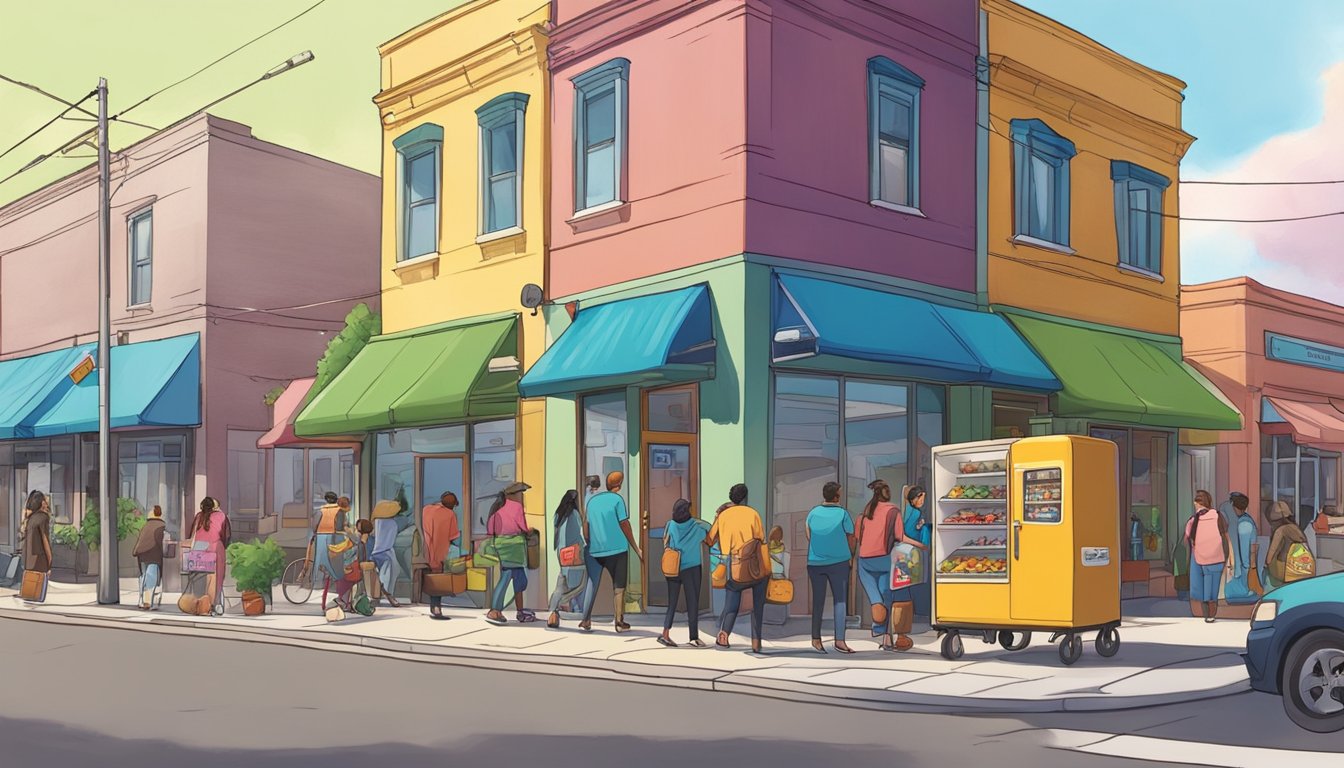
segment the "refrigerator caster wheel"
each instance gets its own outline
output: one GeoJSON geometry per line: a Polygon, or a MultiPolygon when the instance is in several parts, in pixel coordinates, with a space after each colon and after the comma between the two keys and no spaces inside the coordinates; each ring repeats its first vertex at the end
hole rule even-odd
{"type": "Polygon", "coordinates": [[[941,655],[948,660],[955,661],[962,657],[964,652],[964,648],[959,633],[953,632],[949,632],[943,639],[941,645],[941,655]]]}
{"type": "Polygon", "coordinates": [[[994,630],[985,630],[982,634],[982,639],[985,644],[990,645],[994,645],[1000,633],[994,630]]]}
{"type": "Polygon", "coordinates": [[[1082,655],[1082,642],[1081,638],[1073,634],[1069,634],[1064,636],[1062,641],[1059,646],[1059,655],[1062,663],[1069,666],[1075,663],[1082,655]]]}
{"type": "Polygon", "coordinates": [[[1095,649],[1100,656],[1107,658],[1114,656],[1118,652],[1120,645],[1120,640],[1118,629],[1114,627],[1109,627],[1100,631],[1097,636],[1095,643],[1095,649]]]}
{"type": "Polygon", "coordinates": [[[1032,635],[1031,631],[1015,632],[1007,630],[999,631],[998,638],[998,642],[1005,650],[1012,651],[1018,651],[1022,650],[1028,646],[1031,640],[1032,635]]]}

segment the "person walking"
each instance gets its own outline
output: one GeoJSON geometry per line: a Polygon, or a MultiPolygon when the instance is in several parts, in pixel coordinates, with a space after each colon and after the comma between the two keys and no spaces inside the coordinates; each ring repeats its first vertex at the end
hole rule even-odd
{"type": "Polygon", "coordinates": [[[374,527],[373,537],[374,541],[369,557],[378,570],[381,590],[390,607],[396,608],[402,607],[394,595],[396,586],[400,573],[400,565],[396,556],[395,544],[399,531],[397,516],[401,513],[391,505],[384,505],[380,508],[376,507],[371,515],[374,527]]]}
{"type": "Polygon", "coordinates": [[[811,628],[813,649],[826,654],[821,635],[822,616],[825,604],[826,590],[829,584],[832,599],[834,646],[837,651],[844,654],[855,653],[845,642],[847,605],[855,543],[855,529],[849,514],[840,504],[841,484],[832,481],[824,484],[822,492],[823,503],[813,508],[806,517],[805,524],[808,546],[807,570],[812,594],[811,628]]]}
{"type": "Polygon", "coordinates": [[[50,501],[42,491],[32,490],[27,497],[20,526],[19,537],[22,548],[24,570],[36,572],[44,574],[42,587],[40,596],[27,602],[44,602],[53,561],[50,540],[50,501]]]}
{"type": "Polygon", "coordinates": [[[630,550],[643,562],[644,555],[637,543],[631,527],[628,510],[620,493],[624,479],[624,474],[616,470],[606,477],[606,491],[595,495],[589,500],[584,528],[585,537],[589,544],[587,567],[589,583],[587,604],[579,627],[584,631],[591,631],[591,618],[603,570],[609,574],[613,584],[614,628],[617,633],[622,633],[632,628],[624,620],[625,591],[627,586],[630,550]]]}
{"type": "Polygon", "coordinates": [[[1233,568],[1225,518],[1218,511],[1211,509],[1213,502],[1210,492],[1203,490],[1197,490],[1194,497],[1195,512],[1185,525],[1185,539],[1191,553],[1190,581],[1192,612],[1196,603],[1201,603],[1205,623],[1212,623],[1216,620],[1222,572],[1226,570],[1230,574],[1233,568]]]}
{"type": "Polygon", "coordinates": [[[579,506],[578,491],[571,489],[565,493],[555,511],[553,522],[555,551],[559,553],[577,547],[579,558],[576,564],[567,566],[562,564],[558,571],[555,586],[550,596],[548,605],[550,612],[546,627],[554,629],[560,626],[560,608],[584,593],[588,582],[586,565],[583,554],[586,544],[583,535],[583,521],[579,506]]]}
{"type": "Polygon", "coordinates": [[[1307,545],[1306,537],[1294,521],[1292,509],[1285,501],[1277,501],[1271,508],[1268,515],[1271,535],[1266,554],[1266,575],[1271,589],[1286,585],[1287,581],[1286,576],[1289,552],[1294,544],[1307,545]]]}
{"type": "Polygon", "coordinates": [[[309,547],[311,552],[310,559],[317,572],[323,579],[323,592],[322,607],[324,611],[329,608],[327,601],[334,586],[338,602],[349,588],[342,564],[334,561],[331,556],[331,547],[337,546],[339,541],[345,539],[349,516],[339,506],[339,498],[335,492],[327,492],[324,497],[325,504],[320,508],[309,547]]]}
{"type": "Polygon", "coordinates": [[[502,612],[510,583],[513,587],[516,619],[519,623],[528,623],[536,621],[535,613],[524,607],[525,591],[528,584],[526,569],[526,537],[529,531],[522,499],[524,492],[531,488],[526,483],[515,482],[499,493],[487,520],[487,534],[491,536],[500,562],[500,577],[491,595],[490,608],[486,615],[486,621],[495,625],[505,625],[507,621],[502,612]]]}
{"type": "Polygon", "coordinates": [[[158,505],[153,505],[150,517],[146,521],[140,532],[132,552],[133,556],[137,559],[141,576],[139,585],[140,593],[139,608],[145,611],[153,609],[153,596],[160,583],[164,558],[164,542],[166,531],[166,525],[162,517],[162,508],[158,505]]]}
{"type": "MultiPolygon", "coordinates": [[[[914,485],[906,488],[904,493],[905,507],[903,515],[903,528],[904,540],[911,543],[918,542],[926,552],[931,544],[931,528],[923,518],[923,510],[927,496],[923,486],[914,485]]],[[[925,580],[909,586],[915,615],[929,616],[931,604],[931,587],[929,581],[925,580]]]]}
{"type": "Polygon", "coordinates": [[[1231,502],[1235,517],[1235,523],[1231,530],[1232,549],[1234,556],[1234,569],[1225,586],[1225,597],[1228,603],[1245,605],[1254,604],[1260,597],[1253,584],[1252,579],[1256,566],[1254,552],[1258,532],[1255,524],[1248,513],[1249,499],[1246,495],[1234,492],[1231,496],[1231,502]]]}
{"type": "MultiPolygon", "coordinates": [[[[444,572],[451,548],[460,541],[460,528],[456,512],[460,501],[454,493],[445,491],[441,495],[438,502],[424,507],[421,514],[421,525],[428,568],[431,573],[440,573],[444,572]]],[[[446,620],[450,618],[442,613],[442,595],[429,595],[430,617],[435,620],[446,620]]]]}
{"type": "Polygon", "coordinates": [[[900,512],[893,503],[890,486],[884,480],[875,480],[867,486],[872,495],[860,517],[858,531],[858,577],[870,603],[873,636],[878,638],[881,649],[891,651],[905,651],[914,646],[908,635],[912,628],[913,616],[912,596],[909,587],[893,591],[890,582],[892,549],[898,542],[906,542],[918,548],[925,548],[920,542],[906,539],[900,512]]]}
{"type": "Polygon", "coordinates": [[[751,645],[753,653],[760,653],[761,649],[766,587],[771,568],[762,520],[759,512],[746,505],[749,489],[743,484],[736,484],[729,490],[729,506],[722,507],[710,530],[709,542],[718,544],[728,563],[728,575],[724,608],[720,620],[716,646],[730,648],[729,640],[741,606],[743,591],[751,590],[753,599],[751,613],[751,645]]]}
{"type": "Polygon", "coordinates": [[[218,604],[222,598],[222,591],[226,573],[226,558],[225,553],[231,541],[231,529],[229,519],[217,500],[207,496],[201,500],[200,508],[193,521],[192,530],[192,550],[213,552],[215,556],[215,570],[207,579],[207,592],[214,603],[218,604]]]}
{"type": "Polygon", "coordinates": [[[702,648],[707,645],[700,640],[698,629],[700,587],[702,582],[702,550],[708,540],[709,528],[704,522],[693,517],[691,501],[678,498],[673,507],[672,520],[665,528],[664,549],[677,553],[677,573],[674,577],[664,573],[668,587],[668,603],[662,632],[657,641],[667,647],[678,647],[669,635],[675,619],[679,596],[684,591],[689,632],[689,645],[702,648]]]}

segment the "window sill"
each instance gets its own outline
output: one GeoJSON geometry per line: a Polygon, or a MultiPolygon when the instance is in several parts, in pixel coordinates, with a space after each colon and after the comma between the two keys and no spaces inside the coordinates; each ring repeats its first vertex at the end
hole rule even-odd
{"type": "Polygon", "coordinates": [[[140,303],[142,304],[127,305],[126,312],[134,314],[145,314],[152,313],[153,308],[151,303],[140,303]]]}
{"type": "Polygon", "coordinates": [[[928,218],[919,208],[898,204],[892,203],[882,200],[871,200],[870,205],[874,207],[923,218],[928,218]]]}
{"type": "Polygon", "coordinates": [[[578,233],[629,221],[630,209],[630,202],[617,200],[576,212],[572,218],[567,221],[574,233],[578,233]]]}
{"type": "Polygon", "coordinates": [[[1051,251],[1067,255],[1076,255],[1077,251],[1068,246],[1040,239],[1026,235],[1019,235],[1014,236],[1011,242],[1017,245],[1024,245],[1051,251]]]}
{"type": "Polygon", "coordinates": [[[516,226],[480,235],[476,238],[475,243],[481,245],[497,241],[521,236],[527,234],[523,228],[516,226]]]}
{"type": "Polygon", "coordinates": [[[403,285],[434,279],[438,276],[440,257],[438,253],[432,253],[399,262],[392,267],[393,271],[403,285]]]}
{"type": "Polygon", "coordinates": [[[438,253],[435,252],[399,261],[393,267],[393,271],[399,271],[403,269],[413,268],[425,264],[434,263],[438,261],[440,257],[438,253]]]}
{"type": "Polygon", "coordinates": [[[1119,272],[1130,274],[1151,280],[1160,283],[1165,283],[1165,278],[1162,274],[1138,267],[1123,263],[1118,263],[1117,268],[1119,272]]]}

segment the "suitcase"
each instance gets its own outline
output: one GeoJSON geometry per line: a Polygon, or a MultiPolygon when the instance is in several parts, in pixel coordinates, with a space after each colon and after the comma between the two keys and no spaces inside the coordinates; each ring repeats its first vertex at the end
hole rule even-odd
{"type": "Polygon", "coordinates": [[[21,599],[28,602],[45,602],[48,582],[48,574],[40,571],[24,571],[20,592],[21,599]]]}
{"type": "Polygon", "coordinates": [[[427,572],[422,575],[421,593],[426,596],[441,597],[454,597],[467,591],[467,575],[465,571],[461,573],[433,573],[427,572]]]}

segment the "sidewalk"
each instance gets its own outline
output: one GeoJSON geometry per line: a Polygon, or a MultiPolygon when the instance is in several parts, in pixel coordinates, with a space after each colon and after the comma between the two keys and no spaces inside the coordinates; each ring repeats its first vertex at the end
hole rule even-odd
{"type": "MultiPolygon", "coordinates": [[[[1125,601],[1126,611],[1145,615],[1124,618],[1119,654],[1109,660],[1098,657],[1087,634],[1082,659],[1071,667],[1063,666],[1047,636],[1036,635],[1028,649],[1013,654],[964,634],[965,656],[953,663],[940,657],[935,632],[915,635],[916,648],[901,654],[879,652],[865,630],[851,629],[848,637],[857,655],[818,654],[810,648],[808,621],[794,619],[784,626],[766,626],[763,654],[751,655],[747,636],[734,634],[732,651],[713,648],[714,622],[702,616],[702,638],[712,647],[667,649],[655,643],[662,624],[650,616],[629,616],[635,629],[619,636],[597,621],[593,633],[582,633],[570,619],[560,631],[545,629],[543,614],[535,624],[494,627],[483,621],[483,610],[447,607],[451,621],[430,621],[427,607],[380,608],[374,616],[327,624],[318,611],[318,594],[306,606],[290,606],[281,599],[274,612],[257,618],[230,614],[220,618],[186,616],[176,611],[176,595],[166,595],[160,612],[143,612],[135,609],[134,580],[123,580],[123,606],[97,606],[93,585],[51,583],[46,604],[29,607],[10,590],[0,590],[0,618],[113,627],[249,642],[263,642],[437,663],[752,694],[792,700],[802,697],[843,706],[881,709],[1007,713],[1116,710],[1186,702],[1237,693],[1249,689],[1240,653],[1248,628],[1246,622],[1230,620],[1208,625],[1179,613],[1184,606],[1157,600],[1125,601]]],[[[686,638],[684,618],[672,635],[679,642],[686,638]]],[[[749,629],[749,617],[742,616],[737,629],[749,629]]]]}

